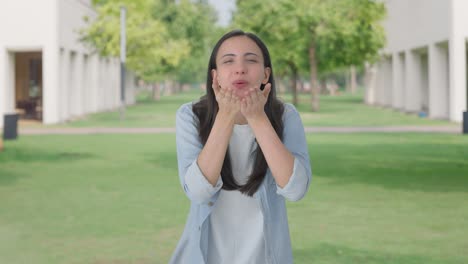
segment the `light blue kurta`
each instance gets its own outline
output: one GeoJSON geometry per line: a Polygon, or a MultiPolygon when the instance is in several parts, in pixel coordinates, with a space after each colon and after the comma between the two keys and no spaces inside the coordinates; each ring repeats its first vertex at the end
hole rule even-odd
{"type": "MultiPolygon", "coordinates": [[[[170,261],[171,264],[196,264],[207,263],[209,247],[209,239],[210,215],[218,198],[223,184],[221,176],[214,187],[207,181],[197,164],[196,160],[203,147],[199,139],[197,129],[197,119],[192,110],[192,104],[188,103],[181,106],[177,112],[176,119],[176,139],[180,182],[185,193],[192,203],[185,228],[181,238],[170,261]]],[[[283,134],[283,142],[287,149],[295,156],[293,173],[288,183],[284,188],[280,188],[275,181],[269,169],[265,178],[257,192],[253,196],[257,201],[263,216],[263,232],[265,244],[266,258],[265,263],[278,264],[293,263],[292,253],[285,202],[285,198],[291,201],[297,201],[303,198],[308,190],[311,179],[311,172],[307,144],[302,123],[299,115],[293,105],[285,103],[285,110],[283,114],[284,129],[283,134]]]]}

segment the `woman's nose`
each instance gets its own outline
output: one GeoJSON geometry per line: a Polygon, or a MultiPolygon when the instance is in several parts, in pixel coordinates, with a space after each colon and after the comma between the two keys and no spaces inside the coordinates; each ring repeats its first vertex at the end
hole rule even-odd
{"type": "Polygon", "coordinates": [[[238,63],[236,66],[235,73],[238,74],[245,74],[247,71],[247,69],[244,63],[238,63]]]}

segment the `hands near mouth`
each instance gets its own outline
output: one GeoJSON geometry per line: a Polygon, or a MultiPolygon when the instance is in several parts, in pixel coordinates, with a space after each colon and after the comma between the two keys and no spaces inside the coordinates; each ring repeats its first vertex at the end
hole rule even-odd
{"type": "Polygon", "coordinates": [[[271,90],[271,84],[268,82],[262,92],[259,87],[251,87],[244,92],[244,98],[237,96],[233,88],[229,87],[224,88],[214,83],[212,86],[218,103],[219,112],[226,114],[230,117],[234,118],[236,114],[240,111],[245,118],[249,121],[265,114],[264,107],[267,101],[269,94],[271,90]]]}

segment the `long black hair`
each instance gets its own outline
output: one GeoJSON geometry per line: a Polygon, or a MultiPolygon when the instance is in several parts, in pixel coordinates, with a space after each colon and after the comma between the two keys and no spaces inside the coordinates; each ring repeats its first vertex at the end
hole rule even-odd
{"type": "MultiPolygon", "coordinates": [[[[214,123],[218,110],[218,104],[212,86],[212,70],[217,69],[216,58],[219,49],[223,42],[231,37],[243,36],[247,37],[254,41],[261,50],[264,60],[264,67],[269,67],[271,71],[268,82],[271,84],[271,90],[264,108],[267,116],[280,139],[282,139],[283,129],[282,115],[284,108],[283,103],[277,99],[272,65],[270,56],[266,45],[255,34],[246,32],[239,30],[233,30],[221,37],[214,47],[209,60],[206,85],[206,94],[200,98],[198,102],[194,103],[192,107],[194,112],[198,119],[198,131],[201,142],[205,146],[214,123]]],[[[262,151],[259,145],[254,153],[255,159],[253,169],[246,184],[241,186],[236,182],[233,176],[229,153],[227,150],[221,171],[221,175],[223,182],[223,189],[228,190],[237,190],[249,196],[253,196],[260,186],[265,176],[268,166],[262,151]]],[[[264,84],[260,87],[263,91],[264,84]]]]}

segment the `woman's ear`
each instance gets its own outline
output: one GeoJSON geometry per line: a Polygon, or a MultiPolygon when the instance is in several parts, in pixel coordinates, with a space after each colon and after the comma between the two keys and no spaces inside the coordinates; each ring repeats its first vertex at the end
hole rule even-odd
{"type": "Polygon", "coordinates": [[[269,78],[271,73],[271,68],[269,67],[265,67],[264,72],[265,76],[263,80],[262,79],[262,84],[264,84],[268,83],[269,78]]]}
{"type": "Polygon", "coordinates": [[[215,69],[212,69],[211,71],[212,79],[213,83],[212,81],[212,85],[218,86],[219,85],[218,82],[217,77],[217,73],[215,69]]]}

